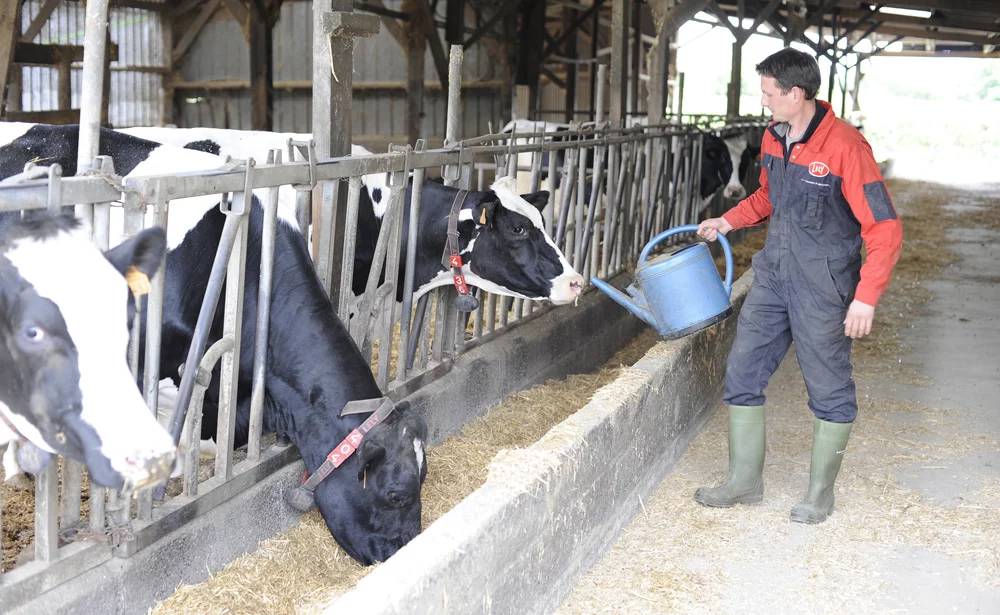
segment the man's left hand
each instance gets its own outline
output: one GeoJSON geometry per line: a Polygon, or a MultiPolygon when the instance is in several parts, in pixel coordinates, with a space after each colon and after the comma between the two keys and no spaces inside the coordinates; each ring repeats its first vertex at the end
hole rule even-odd
{"type": "Polygon", "coordinates": [[[869,334],[872,327],[875,311],[875,307],[855,300],[849,306],[846,318],[844,322],[845,328],[845,335],[852,338],[859,338],[869,334]]]}

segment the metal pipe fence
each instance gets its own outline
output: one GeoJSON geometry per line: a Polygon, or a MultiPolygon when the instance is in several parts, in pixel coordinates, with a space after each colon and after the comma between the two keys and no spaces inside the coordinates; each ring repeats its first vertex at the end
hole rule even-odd
{"type": "MultiPolygon", "coordinates": [[[[183,198],[218,194],[226,222],[189,355],[169,428],[177,439],[187,425],[185,473],[166,495],[147,488],[129,496],[91,488],[89,516],[80,514],[80,480],[72,463],[64,466],[61,505],[55,464],[36,481],[36,561],[0,575],[0,602],[13,607],[114,557],[128,557],[197,516],[202,515],[298,457],[292,448],[264,440],[261,397],[266,372],[270,295],[278,214],[278,187],[289,185],[304,193],[318,181],[348,182],[345,229],[321,228],[321,243],[340,232],[345,236],[339,305],[334,307],[357,342],[384,392],[397,400],[449,372],[459,355],[553,309],[539,301],[480,292],[478,307],[466,317],[453,305],[454,287],[443,287],[420,297],[414,297],[417,225],[409,225],[407,251],[402,251],[404,215],[419,221],[428,170],[438,170],[456,188],[484,190],[497,176],[513,175],[522,193],[550,191],[543,213],[546,229],[579,274],[607,279],[632,269],[642,247],[664,228],[698,221],[725,205],[717,194],[708,210],[703,209],[698,186],[703,132],[698,126],[670,124],[616,128],[601,122],[592,125],[572,124],[569,131],[487,135],[451,142],[443,149],[426,150],[423,142],[368,156],[283,161],[279,150],[259,166],[252,159],[209,171],[124,179],[114,176],[106,160],[96,159],[90,176],[65,178],[41,169],[0,183],[0,211],[118,202],[124,203],[124,239],[152,223],[168,228],[171,212],[185,206],[183,198]],[[249,439],[246,452],[233,448],[249,217],[253,194],[259,195],[263,216],[262,248],[249,439]],[[354,283],[354,242],[365,175],[386,175],[389,197],[364,293],[353,304],[348,300],[354,283]],[[198,479],[202,405],[213,368],[222,362],[214,477],[198,479]],[[223,338],[207,349],[207,336],[226,279],[223,338]],[[399,283],[404,289],[402,303],[394,301],[399,283]],[[412,199],[406,200],[406,187],[412,182],[412,199]]],[[[142,389],[152,412],[157,412],[164,283],[163,267],[154,277],[146,311],[145,357],[139,357],[137,324],[130,355],[135,376],[142,367],[142,389]]],[[[94,230],[97,237],[113,236],[106,219],[94,230]]],[[[298,210],[297,220],[309,219],[298,210]]]]}

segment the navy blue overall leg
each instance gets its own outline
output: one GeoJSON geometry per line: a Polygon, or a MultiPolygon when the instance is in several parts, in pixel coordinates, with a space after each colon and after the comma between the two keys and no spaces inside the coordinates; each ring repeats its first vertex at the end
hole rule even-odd
{"type": "Polygon", "coordinates": [[[763,406],[765,402],[764,389],[787,352],[793,337],[787,304],[779,291],[780,286],[769,274],[756,274],[740,313],[735,341],[727,360],[725,381],[724,402],[732,406],[763,406]]]}
{"type": "Polygon", "coordinates": [[[792,275],[801,275],[794,285],[796,292],[790,297],[789,310],[792,337],[795,341],[797,358],[808,393],[808,405],[816,418],[833,423],[849,423],[854,421],[857,414],[856,390],[852,375],[853,369],[850,360],[852,340],[843,333],[849,296],[844,298],[835,286],[825,259],[799,261],[796,267],[790,267],[792,275]]]}

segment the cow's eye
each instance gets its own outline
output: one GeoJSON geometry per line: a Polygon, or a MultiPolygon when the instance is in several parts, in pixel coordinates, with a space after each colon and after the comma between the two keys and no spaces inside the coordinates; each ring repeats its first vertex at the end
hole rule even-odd
{"type": "Polygon", "coordinates": [[[520,235],[524,234],[525,229],[521,226],[517,226],[513,227],[512,232],[516,235],[520,235]]]}
{"type": "Polygon", "coordinates": [[[27,325],[22,330],[22,335],[25,340],[34,343],[39,343],[45,339],[45,333],[41,328],[34,325],[27,325]]]}
{"type": "Polygon", "coordinates": [[[406,495],[395,491],[390,491],[388,495],[388,500],[394,504],[402,504],[407,500],[406,495]]]}

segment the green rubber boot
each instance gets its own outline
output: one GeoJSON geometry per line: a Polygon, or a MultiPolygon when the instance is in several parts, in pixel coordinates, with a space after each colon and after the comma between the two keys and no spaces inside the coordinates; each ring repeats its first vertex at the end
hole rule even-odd
{"type": "Polygon", "coordinates": [[[755,504],[763,501],[763,481],[762,476],[766,446],[765,425],[765,406],[729,406],[729,472],[725,481],[719,486],[709,488],[703,487],[697,489],[694,498],[700,504],[715,507],[730,507],[737,503],[755,504]]]}
{"type": "Polygon", "coordinates": [[[805,499],[791,508],[790,516],[792,522],[816,524],[824,522],[834,509],[834,484],[840,469],[845,449],[854,423],[833,423],[816,418],[814,422],[814,437],[812,451],[809,490],[805,499]]]}

